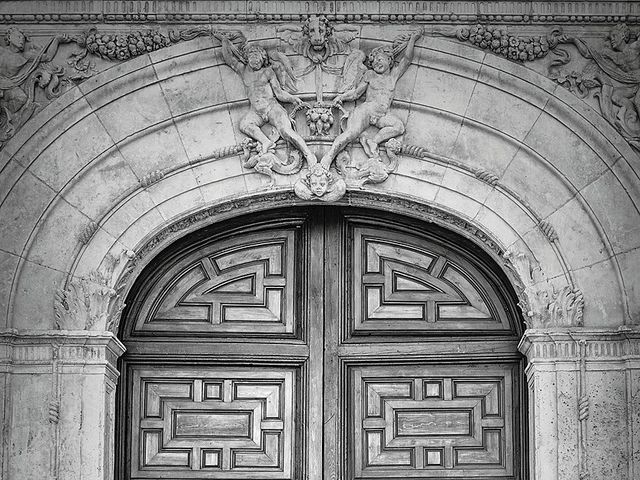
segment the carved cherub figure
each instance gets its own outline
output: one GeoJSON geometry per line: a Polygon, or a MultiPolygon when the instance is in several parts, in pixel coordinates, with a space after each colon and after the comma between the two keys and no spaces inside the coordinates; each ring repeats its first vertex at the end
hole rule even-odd
{"type": "Polygon", "coordinates": [[[395,93],[395,89],[398,81],[407,70],[413,58],[415,42],[421,36],[423,32],[415,32],[410,37],[408,41],[395,47],[385,46],[374,48],[369,54],[367,58],[368,69],[361,75],[353,73],[361,68],[362,56],[357,62],[358,57],[350,57],[355,60],[345,64],[345,77],[352,78],[351,84],[346,85],[345,91],[334,98],[334,105],[340,105],[344,102],[356,100],[366,93],[365,101],[353,109],[348,118],[346,128],[341,134],[337,136],[328,152],[323,156],[321,163],[328,169],[338,153],[358,137],[368,157],[379,157],[378,147],[380,143],[402,134],[405,129],[403,122],[389,111],[395,93]],[[372,139],[367,137],[362,134],[371,125],[376,126],[380,129],[372,139]],[[397,66],[394,66],[396,53],[403,47],[407,48],[397,66]]]}
{"type": "Polygon", "coordinates": [[[305,200],[310,200],[335,201],[341,198],[346,192],[346,184],[344,180],[327,169],[319,161],[310,167],[306,175],[299,179],[294,186],[294,190],[297,196],[305,200]]]}
{"type": "Polygon", "coordinates": [[[240,130],[261,144],[260,153],[265,154],[275,147],[275,140],[270,138],[262,132],[261,127],[267,123],[271,124],[286,141],[293,144],[301,152],[309,164],[313,164],[317,162],[316,158],[300,135],[293,129],[292,122],[286,110],[279,102],[286,102],[301,106],[307,106],[302,100],[285,89],[291,90],[295,88],[293,73],[286,57],[278,52],[273,52],[271,57],[264,48],[256,44],[242,43],[239,48],[235,47],[227,36],[223,34],[214,34],[222,43],[222,53],[226,63],[241,77],[252,109],[242,119],[240,123],[240,130]]]}

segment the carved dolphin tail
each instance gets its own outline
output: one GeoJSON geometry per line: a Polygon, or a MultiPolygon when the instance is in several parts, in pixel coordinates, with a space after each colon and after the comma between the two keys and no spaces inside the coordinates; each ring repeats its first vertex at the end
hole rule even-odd
{"type": "Polygon", "coordinates": [[[300,171],[303,165],[303,158],[300,152],[292,149],[290,152],[286,163],[279,159],[273,164],[272,170],[277,173],[285,175],[289,175],[294,174],[300,171]]]}

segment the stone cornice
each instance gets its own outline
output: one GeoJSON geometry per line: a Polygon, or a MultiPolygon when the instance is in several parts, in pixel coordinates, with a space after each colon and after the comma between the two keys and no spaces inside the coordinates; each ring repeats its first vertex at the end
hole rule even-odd
{"type": "Polygon", "coordinates": [[[612,360],[616,361],[635,360],[640,360],[640,328],[630,329],[558,328],[552,329],[530,329],[526,331],[518,347],[521,352],[526,355],[530,362],[555,360],[564,361],[578,361],[581,357],[581,344],[584,345],[584,357],[588,360],[612,360]]]}
{"type": "Polygon", "coordinates": [[[321,14],[338,21],[385,22],[465,23],[476,22],[545,24],[550,23],[601,24],[624,22],[629,23],[640,23],[640,3],[629,1],[599,2],[580,2],[570,1],[536,2],[508,1],[499,2],[477,1],[428,1],[408,2],[386,1],[298,1],[276,2],[246,0],[226,1],[176,1],[172,0],[132,1],[97,0],[90,2],[75,0],[70,1],[4,1],[0,6],[0,23],[85,24],[89,22],[103,23],[176,22],[202,23],[222,21],[232,22],[296,21],[310,14],[321,14]]]}
{"type": "Polygon", "coordinates": [[[114,369],[118,358],[126,349],[112,332],[48,330],[44,331],[20,331],[13,329],[0,331],[0,368],[9,365],[24,365],[51,364],[55,359],[65,364],[107,364],[114,369]]]}

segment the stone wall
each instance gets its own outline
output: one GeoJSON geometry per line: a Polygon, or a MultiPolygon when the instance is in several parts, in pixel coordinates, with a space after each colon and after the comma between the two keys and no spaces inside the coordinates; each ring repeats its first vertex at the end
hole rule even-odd
{"type": "MultiPolygon", "coordinates": [[[[95,2],[4,2],[0,10],[10,44],[0,50],[2,146],[0,150],[0,322],[2,328],[3,478],[111,478],[113,393],[121,347],[115,336],[123,301],[135,277],[163,247],[194,230],[232,216],[282,206],[326,201],[341,205],[366,205],[424,219],[461,233],[488,252],[514,283],[530,327],[521,344],[529,360],[532,479],[635,478],[639,472],[638,327],[640,320],[640,172],[637,92],[640,52],[635,41],[640,12],[637,2],[292,2],[281,7],[278,2],[95,2]],[[291,64],[297,77],[297,96],[312,107],[326,108],[348,81],[348,61],[364,69],[357,52],[395,44],[397,61],[404,57],[411,34],[420,30],[413,54],[393,93],[391,111],[404,130],[373,154],[355,144],[325,166],[333,171],[329,193],[314,194],[308,174],[314,159],[298,157],[298,169],[288,167],[292,150],[280,139],[269,156],[239,128],[252,105],[237,73],[230,68],[222,45],[226,38],[237,54],[247,56],[243,41],[268,48],[275,66],[291,64]],[[319,53],[308,47],[319,17],[308,35],[302,28],[309,14],[324,14],[334,30],[331,41],[321,36],[319,53]],[[23,48],[17,30],[29,34],[23,48]]],[[[319,166],[338,134],[341,117],[357,108],[347,98],[340,107],[329,107],[333,124],[315,125],[305,109],[279,102],[290,113],[304,142],[312,148],[319,166]]],[[[379,125],[366,131],[374,138],[379,125]]]]}

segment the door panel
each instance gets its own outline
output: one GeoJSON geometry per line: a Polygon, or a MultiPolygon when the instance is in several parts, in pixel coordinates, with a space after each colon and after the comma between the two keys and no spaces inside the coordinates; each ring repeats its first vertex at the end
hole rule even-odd
{"type": "Polygon", "coordinates": [[[226,335],[251,335],[294,336],[296,327],[294,304],[295,295],[295,272],[298,262],[295,246],[296,230],[277,230],[216,242],[194,252],[164,271],[147,293],[131,335],[144,335],[166,333],[192,335],[196,333],[205,333],[217,336],[226,335]]]}
{"type": "Polygon", "coordinates": [[[436,332],[447,333],[461,331],[489,333],[512,333],[513,329],[498,294],[486,277],[479,269],[454,251],[448,250],[441,245],[415,235],[367,227],[356,222],[348,222],[352,245],[347,263],[352,265],[351,296],[354,300],[353,305],[351,332],[352,336],[393,335],[430,336],[436,332]]]}
{"type": "Polygon", "coordinates": [[[294,394],[296,387],[294,369],[255,368],[249,369],[216,366],[193,369],[161,368],[148,369],[138,368],[133,370],[132,441],[132,467],[131,478],[139,479],[148,478],[225,478],[248,479],[252,478],[291,479],[295,461],[294,440],[296,429],[294,394]]]}
{"type": "Polygon", "coordinates": [[[506,365],[494,366],[453,365],[444,367],[431,365],[417,366],[359,366],[351,369],[352,395],[349,414],[353,418],[355,471],[357,478],[397,478],[408,477],[433,478],[499,476],[507,476],[513,474],[513,397],[513,366],[506,365]]]}

